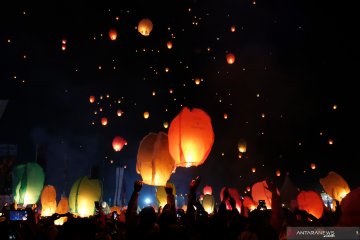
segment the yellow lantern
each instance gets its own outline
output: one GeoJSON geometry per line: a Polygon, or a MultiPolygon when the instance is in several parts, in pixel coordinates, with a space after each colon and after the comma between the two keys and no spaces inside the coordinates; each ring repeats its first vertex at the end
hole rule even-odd
{"type": "Polygon", "coordinates": [[[350,191],[350,189],[346,181],[341,176],[336,173],[332,171],[328,173],[328,175],[324,178],[320,178],[320,182],[324,189],[326,193],[334,199],[340,202],[350,191]]]}
{"type": "Polygon", "coordinates": [[[141,140],[140,145],[138,149],[136,167],[137,173],[140,174],[145,184],[156,186],[164,186],[170,177],[172,173],[176,169],[175,163],[169,152],[168,135],[162,132],[157,133],[150,133],[141,140]]]}
{"type": "Polygon", "coordinates": [[[205,211],[209,214],[213,213],[215,204],[214,196],[206,194],[206,195],[203,196],[202,204],[204,208],[205,211]]]}
{"type": "Polygon", "coordinates": [[[235,55],[231,53],[228,53],[226,56],[227,63],[229,64],[233,64],[235,61],[235,55]]]}
{"type": "Polygon", "coordinates": [[[244,139],[240,139],[242,140],[239,140],[238,145],[238,149],[240,153],[245,153],[247,149],[247,144],[245,140],[244,139]]]}
{"type": "Polygon", "coordinates": [[[41,207],[42,205],[41,212],[41,216],[50,216],[54,214],[56,210],[57,206],[56,195],[56,191],[54,186],[48,185],[44,187],[41,194],[41,207]]]}
{"type": "MultiPolygon", "coordinates": [[[[167,204],[167,195],[164,186],[157,186],[156,189],[156,197],[159,207],[163,207],[162,208],[167,204]]],[[[170,182],[166,183],[166,187],[170,187],[173,189],[173,193],[174,197],[176,195],[176,191],[175,186],[173,183],[168,183],[170,182]]]]}
{"type": "MultiPolygon", "coordinates": [[[[68,199],[64,196],[62,196],[60,201],[59,201],[58,205],[56,209],[56,213],[61,214],[65,214],[69,212],[69,204],[68,199]]],[[[63,223],[67,221],[67,217],[61,217],[53,222],[57,225],[63,225],[63,223]]]]}
{"type": "Polygon", "coordinates": [[[198,85],[200,84],[201,80],[198,78],[195,79],[195,84],[198,85]]]}
{"type": "Polygon", "coordinates": [[[148,119],[149,117],[149,112],[144,112],[143,116],[144,116],[145,119],[148,119]]]}
{"type": "Polygon", "coordinates": [[[191,112],[188,108],[184,107],[180,113],[173,119],[170,125],[168,133],[169,135],[169,151],[176,163],[176,166],[183,167],[199,166],[203,164],[210,153],[214,140],[214,134],[210,117],[203,110],[194,108],[191,112]]]}
{"type": "Polygon", "coordinates": [[[153,25],[151,20],[149,19],[143,19],[139,22],[138,27],[138,31],[141,35],[145,36],[149,36],[153,28],[153,25]]]}
{"type": "Polygon", "coordinates": [[[166,130],[167,129],[169,124],[168,123],[166,120],[163,124],[163,126],[166,130]]]}

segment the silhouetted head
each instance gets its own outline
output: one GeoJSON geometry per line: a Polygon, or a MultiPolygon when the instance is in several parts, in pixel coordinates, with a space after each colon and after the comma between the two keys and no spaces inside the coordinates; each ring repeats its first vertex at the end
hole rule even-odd
{"type": "Polygon", "coordinates": [[[143,208],[140,213],[140,224],[144,226],[145,225],[153,225],[155,223],[156,219],[156,214],[155,210],[152,206],[148,206],[144,208],[143,208]]]}

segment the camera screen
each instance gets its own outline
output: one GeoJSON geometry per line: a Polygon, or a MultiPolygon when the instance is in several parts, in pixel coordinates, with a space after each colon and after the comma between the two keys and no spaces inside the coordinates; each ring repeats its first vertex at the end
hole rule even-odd
{"type": "Polygon", "coordinates": [[[27,220],[27,211],[25,210],[13,210],[9,212],[9,217],[10,221],[23,221],[27,220]]]}

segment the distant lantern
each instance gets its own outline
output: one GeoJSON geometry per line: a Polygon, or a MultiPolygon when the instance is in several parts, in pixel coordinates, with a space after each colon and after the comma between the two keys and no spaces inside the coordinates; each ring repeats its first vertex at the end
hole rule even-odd
{"type": "Polygon", "coordinates": [[[151,20],[149,19],[143,19],[139,22],[138,27],[138,32],[144,36],[149,36],[153,28],[153,25],[151,20]]]}
{"type": "Polygon", "coordinates": [[[174,172],[176,168],[175,163],[169,152],[168,135],[162,131],[158,133],[150,133],[143,138],[140,143],[137,154],[136,170],[138,174],[140,174],[144,183],[149,185],[156,186],[165,186],[172,173],[174,172]]]}
{"type": "Polygon", "coordinates": [[[230,29],[232,31],[230,32],[235,32],[236,30],[236,29],[235,25],[232,25],[230,29]]]}
{"type": "Polygon", "coordinates": [[[233,64],[235,61],[235,55],[231,53],[228,53],[226,56],[227,63],[229,64],[233,64]]]}
{"type": "Polygon", "coordinates": [[[56,211],[57,206],[56,195],[56,191],[54,186],[48,185],[43,188],[40,199],[41,201],[41,216],[43,216],[45,217],[53,215],[56,211]]]}
{"type": "Polygon", "coordinates": [[[112,142],[113,149],[117,152],[121,151],[124,146],[128,144],[127,143],[126,140],[119,136],[118,136],[114,137],[114,138],[112,142]]]}
{"type": "Polygon", "coordinates": [[[167,121],[166,120],[163,124],[163,126],[166,130],[167,129],[169,125],[167,121]]]}
{"type": "Polygon", "coordinates": [[[277,170],[276,172],[276,176],[279,177],[281,176],[281,174],[280,170],[277,170]]]}
{"type": "Polygon", "coordinates": [[[171,41],[168,41],[167,43],[167,47],[168,49],[172,49],[172,45],[173,46],[171,41]]]}
{"type": "Polygon", "coordinates": [[[200,78],[196,78],[195,80],[195,84],[198,85],[199,85],[201,81],[200,78]]]}
{"type": "Polygon", "coordinates": [[[240,139],[238,143],[238,149],[240,153],[245,153],[247,149],[247,144],[245,140],[244,139],[240,139]]]}
{"type": "Polygon", "coordinates": [[[114,29],[110,29],[109,32],[109,38],[114,41],[115,40],[117,39],[117,31],[114,29]]]}
{"type": "Polygon", "coordinates": [[[89,98],[89,102],[92,103],[96,102],[95,101],[95,96],[90,96],[89,98]]]}
{"type": "Polygon", "coordinates": [[[304,210],[318,219],[322,217],[324,208],[324,204],[322,199],[319,193],[316,192],[311,190],[312,191],[302,191],[298,194],[297,198],[298,206],[299,210],[304,210]]]}
{"type": "Polygon", "coordinates": [[[252,168],[251,170],[253,174],[254,173],[256,172],[256,168],[252,168]]]}
{"type": "Polygon", "coordinates": [[[118,117],[122,116],[123,112],[122,110],[117,110],[117,116],[120,116],[118,117]]]}
{"type": "Polygon", "coordinates": [[[210,118],[207,113],[200,109],[195,108],[191,110],[185,107],[184,107],[178,115],[171,121],[168,133],[169,135],[169,150],[171,155],[174,159],[177,167],[183,167],[200,166],[205,162],[210,152],[214,142],[214,134],[210,118]]]}
{"type": "Polygon", "coordinates": [[[328,142],[329,145],[333,145],[333,140],[331,139],[329,139],[328,142]]]}
{"type": "Polygon", "coordinates": [[[65,45],[67,44],[67,40],[65,39],[66,38],[62,39],[62,44],[65,45]]]}
{"type": "Polygon", "coordinates": [[[143,117],[146,119],[150,118],[149,117],[149,112],[144,112],[143,117]]]}
{"type": "Polygon", "coordinates": [[[106,117],[102,117],[104,118],[101,118],[101,123],[104,127],[105,126],[108,124],[108,119],[106,117]]]}
{"type": "Polygon", "coordinates": [[[228,114],[226,113],[225,112],[223,116],[225,120],[226,119],[228,118],[228,114]]]}
{"type": "Polygon", "coordinates": [[[212,187],[207,185],[203,188],[203,194],[206,195],[212,195],[212,187]]]}
{"type": "Polygon", "coordinates": [[[340,202],[342,201],[342,200],[350,191],[348,184],[343,177],[336,173],[332,171],[328,173],[328,175],[324,178],[320,178],[320,182],[324,189],[327,194],[334,199],[340,202]]]}
{"type": "Polygon", "coordinates": [[[65,51],[66,49],[66,45],[64,43],[62,46],[62,50],[65,51]]]}
{"type": "Polygon", "coordinates": [[[169,72],[169,68],[167,66],[165,69],[165,72],[169,72]]]}
{"type": "Polygon", "coordinates": [[[250,192],[251,191],[251,187],[249,186],[247,186],[246,189],[247,192],[250,192]]]}
{"type": "Polygon", "coordinates": [[[102,190],[101,185],[102,185],[98,179],[91,179],[85,176],[78,179],[74,183],[71,188],[69,196],[69,202],[70,212],[77,214],[81,217],[87,217],[95,214],[95,206],[93,202],[100,201],[101,197],[102,190]]]}
{"type": "Polygon", "coordinates": [[[311,169],[315,170],[316,168],[316,164],[315,163],[311,163],[310,165],[311,169]]]}

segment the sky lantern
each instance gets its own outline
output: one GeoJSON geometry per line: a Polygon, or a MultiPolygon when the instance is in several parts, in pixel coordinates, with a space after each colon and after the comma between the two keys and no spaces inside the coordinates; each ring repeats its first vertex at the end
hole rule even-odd
{"type": "Polygon", "coordinates": [[[225,120],[226,119],[228,118],[228,114],[226,113],[225,112],[223,116],[225,120]]]}
{"type": "Polygon", "coordinates": [[[276,170],[276,176],[279,177],[281,176],[281,174],[280,170],[276,170]]]}
{"type": "Polygon", "coordinates": [[[66,45],[64,43],[61,48],[64,52],[66,49],[66,45]]]}
{"type": "Polygon", "coordinates": [[[110,29],[109,32],[109,38],[114,41],[115,40],[117,39],[117,31],[114,29],[110,29]]]}
{"type": "Polygon", "coordinates": [[[118,117],[122,116],[123,112],[122,110],[117,110],[117,116],[120,116],[118,117]]]}
{"type": "Polygon", "coordinates": [[[311,163],[310,166],[312,170],[315,170],[316,168],[316,164],[315,163],[311,163]]]}
{"type": "Polygon", "coordinates": [[[320,195],[320,194],[314,191],[302,191],[298,194],[297,198],[298,206],[299,210],[304,210],[318,219],[323,215],[324,205],[324,204],[320,195]]]}
{"type": "Polygon", "coordinates": [[[136,170],[138,174],[140,174],[144,183],[149,185],[156,186],[165,186],[168,180],[175,169],[176,168],[175,163],[169,152],[168,135],[163,132],[159,132],[158,134],[154,133],[150,133],[144,137],[141,141],[138,149],[136,166],[136,170]]]}
{"type": "Polygon", "coordinates": [[[14,200],[17,204],[21,204],[25,205],[30,204],[36,204],[39,198],[44,185],[45,176],[43,169],[39,164],[32,162],[28,163],[15,166],[12,171],[12,185],[14,200]]]}
{"type": "Polygon", "coordinates": [[[164,123],[163,121],[163,126],[166,130],[168,128],[169,124],[166,120],[164,123]]]}
{"type": "Polygon", "coordinates": [[[238,143],[238,149],[240,153],[245,153],[247,149],[247,144],[245,140],[244,139],[240,139],[238,143]]]}
{"type": "MultiPolygon", "coordinates": [[[[65,214],[69,212],[69,205],[68,198],[64,196],[62,196],[57,206],[56,211],[57,214],[65,214]]],[[[63,223],[67,221],[67,217],[61,217],[53,222],[55,223],[53,224],[58,225],[63,225],[63,223]]]]}
{"type": "Polygon", "coordinates": [[[198,85],[199,85],[201,81],[200,78],[196,78],[195,80],[195,84],[198,85]]]}
{"type": "Polygon", "coordinates": [[[203,164],[208,156],[214,142],[214,134],[210,118],[207,113],[200,109],[195,108],[190,111],[188,108],[184,107],[178,115],[171,121],[168,133],[169,137],[169,150],[171,155],[175,161],[177,167],[185,167],[198,166],[203,164]]]}
{"type": "Polygon", "coordinates": [[[149,112],[144,112],[143,115],[144,119],[148,119],[149,117],[149,112]]]}
{"type": "Polygon", "coordinates": [[[138,27],[138,31],[141,35],[145,36],[149,36],[153,28],[153,25],[151,20],[147,18],[145,19],[143,19],[139,22],[138,27]]]}
{"type": "MultiPolygon", "coordinates": [[[[241,205],[240,196],[237,189],[233,188],[228,188],[229,193],[232,198],[236,201],[236,207],[239,212],[241,212],[241,205]]],[[[223,201],[223,193],[226,187],[223,187],[220,192],[220,200],[223,201]]],[[[229,200],[229,198],[226,202],[226,207],[228,210],[232,210],[229,200]]]]}
{"type": "Polygon", "coordinates": [[[57,206],[56,193],[55,187],[50,185],[46,185],[48,186],[44,186],[44,187],[41,194],[41,216],[49,216],[53,215],[56,211],[57,206]]]}
{"type": "Polygon", "coordinates": [[[105,126],[108,124],[108,119],[106,117],[102,117],[104,118],[101,118],[101,123],[104,127],[105,126]]]}
{"type": "Polygon", "coordinates": [[[208,185],[204,186],[203,190],[203,194],[206,195],[212,195],[212,187],[208,185]]]}
{"type": "Polygon", "coordinates": [[[89,98],[89,102],[92,103],[96,102],[95,101],[95,96],[90,96],[89,98]]]}
{"type": "Polygon", "coordinates": [[[71,213],[77,214],[81,217],[87,217],[93,215],[95,211],[95,207],[94,202],[96,201],[100,201],[101,195],[102,190],[100,181],[97,179],[90,179],[86,176],[78,179],[72,186],[69,196],[69,205],[71,213]]]}
{"type": "Polygon", "coordinates": [[[256,172],[256,168],[254,167],[251,169],[252,173],[255,173],[256,172]]]}
{"type": "Polygon", "coordinates": [[[246,189],[247,192],[250,192],[251,191],[251,187],[249,186],[247,186],[246,189]]]}
{"type": "MultiPolygon", "coordinates": [[[[258,201],[261,200],[265,200],[265,202],[267,209],[271,209],[271,203],[272,193],[267,189],[268,187],[266,181],[264,180],[265,181],[258,182],[253,185],[251,193],[253,201],[258,204],[258,201]]],[[[277,190],[277,191],[280,196],[280,193],[278,189],[277,190]]]]}
{"type": "Polygon", "coordinates": [[[360,187],[357,187],[347,194],[342,200],[340,205],[341,207],[341,215],[339,220],[337,226],[345,227],[345,226],[349,227],[358,226],[360,225],[360,207],[358,203],[360,202],[360,187]]]}
{"type": "MultiPolygon", "coordinates": [[[[158,206],[163,208],[167,203],[167,195],[165,190],[165,186],[157,186],[156,189],[156,197],[158,204],[158,206]]],[[[169,182],[165,184],[168,187],[172,187],[173,191],[173,194],[175,197],[176,193],[176,189],[174,184],[169,182]]]]}
{"type": "Polygon", "coordinates": [[[235,61],[235,55],[231,53],[228,53],[226,56],[227,63],[229,64],[233,64],[235,61]]]}
{"type": "Polygon", "coordinates": [[[332,171],[330,171],[326,177],[320,179],[320,182],[324,189],[327,194],[334,199],[340,202],[341,202],[344,197],[350,192],[350,189],[347,183],[343,178],[343,177],[336,173],[332,171]]]}
{"type": "Polygon", "coordinates": [[[256,209],[258,205],[258,203],[254,202],[249,196],[245,196],[243,201],[244,205],[244,207],[249,209],[251,211],[256,209]]]}
{"type": "Polygon", "coordinates": [[[206,193],[203,197],[202,202],[203,207],[205,211],[209,214],[213,213],[214,211],[215,201],[214,196],[207,194],[206,193]]]}
{"type": "Polygon", "coordinates": [[[127,144],[126,140],[119,136],[118,136],[114,137],[114,138],[112,142],[113,149],[117,152],[118,152],[125,146],[123,145],[127,145],[127,144]]]}
{"type": "Polygon", "coordinates": [[[232,31],[230,32],[235,32],[236,30],[236,29],[235,25],[232,25],[230,29],[232,31]]]}
{"type": "Polygon", "coordinates": [[[172,45],[173,46],[171,41],[168,41],[167,43],[167,47],[168,49],[172,49],[172,45]]]}

